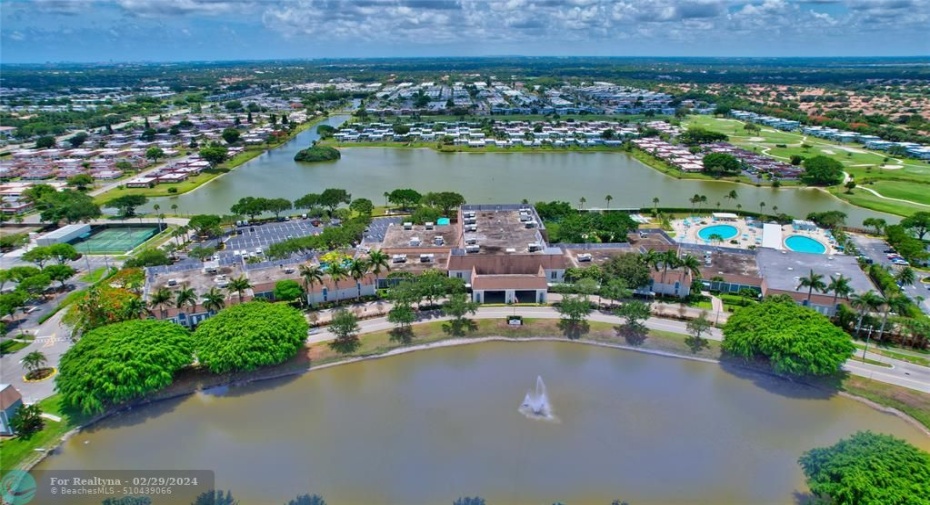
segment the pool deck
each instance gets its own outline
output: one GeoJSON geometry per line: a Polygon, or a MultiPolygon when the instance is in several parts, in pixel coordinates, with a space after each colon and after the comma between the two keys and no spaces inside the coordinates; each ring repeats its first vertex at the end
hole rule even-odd
{"type": "MultiPolygon", "coordinates": [[[[673,221],[672,225],[675,232],[675,239],[681,243],[714,246],[747,250],[763,246],[763,222],[749,218],[741,218],[733,220],[716,219],[710,216],[691,216],[686,218],[673,221]],[[701,229],[715,225],[727,225],[735,227],[738,231],[736,237],[715,244],[698,236],[701,229]]],[[[828,230],[818,229],[807,230],[798,228],[790,224],[781,226],[781,237],[779,250],[792,250],[785,245],[785,239],[793,235],[804,236],[815,240],[825,246],[826,250],[823,254],[833,255],[842,253],[836,246],[836,242],[828,230]]]]}

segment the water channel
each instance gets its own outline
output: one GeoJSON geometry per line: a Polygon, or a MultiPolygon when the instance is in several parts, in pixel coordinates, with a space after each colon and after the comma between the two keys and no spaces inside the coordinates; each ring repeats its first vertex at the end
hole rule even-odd
{"type": "Polygon", "coordinates": [[[428,505],[452,502],[456,497],[481,495],[491,504],[537,505],[559,501],[575,505],[605,505],[618,498],[637,504],[792,504],[806,490],[797,460],[806,449],[829,445],[858,430],[869,429],[902,437],[927,451],[930,438],[902,420],[849,399],[822,394],[787,382],[710,364],[561,342],[533,343],[490,343],[439,349],[319,370],[298,377],[236,387],[213,395],[203,393],[134,410],[107,420],[75,436],[37,469],[212,469],[219,488],[228,489],[243,503],[283,503],[300,493],[317,492],[333,505],[380,504],[428,505]],[[545,377],[548,401],[558,422],[529,419],[517,410],[537,376],[545,377]]]}
{"type": "MultiPolygon", "coordinates": [[[[293,155],[319,137],[312,127],[284,146],[267,152],[191,193],[152,200],[165,209],[176,203],[180,214],[212,213],[225,214],[238,199],[244,196],[284,197],[293,200],[307,193],[318,193],[328,187],[347,189],[353,196],[369,198],[378,205],[385,204],[383,193],[398,188],[410,187],[422,191],[458,191],[471,203],[496,203],[561,200],[576,204],[584,196],[589,207],[605,206],[605,196],[611,194],[613,207],[651,207],[653,198],[658,196],[661,206],[690,207],[689,199],[696,194],[707,195],[706,209],[715,209],[718,201],[724,206],[740,204],[744,209],[758,211],[760,201],[765,203],[764,211],[770,212],[774,209],[798,217],[814,211],[839,210],[848,214],[848,224],[857,225],[866,217],[882,217],[893,223],[901,218],[852,206],[816,189],[777,189],[712,181],[678,180],[657,172],[624,153],[605,152],[527,153],[440,153],[433,150],[363,147],[342,149],[342,159],[332,163],[302,164],[293,161],[293,155]],[[731,203],[723,196],[736,189],[740,198],[731,203]]],[[[337,127],[349,116],[333,116],[324,122],[337,127]]]]}

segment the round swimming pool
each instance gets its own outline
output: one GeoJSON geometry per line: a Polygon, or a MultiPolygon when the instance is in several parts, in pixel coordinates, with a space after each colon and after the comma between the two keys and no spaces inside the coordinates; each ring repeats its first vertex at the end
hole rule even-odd
{"type": "Polygon", "coordinates": [[[806,236],[798,235],[791,235],[785,239],[785,246],[792,251],[815,254],[824,254],[826,251],[826,246],[819,241],[806,236]]]}
{"type": "Polygon", "coordinates": [[[712,225],[702,228],[698,233],[699,238],[706,241],[710,241],[712,235],[719,235],[722,240],[728,240],[737,236],[739,232],[735,226],[729,225],[721,225],[712,225]]]}

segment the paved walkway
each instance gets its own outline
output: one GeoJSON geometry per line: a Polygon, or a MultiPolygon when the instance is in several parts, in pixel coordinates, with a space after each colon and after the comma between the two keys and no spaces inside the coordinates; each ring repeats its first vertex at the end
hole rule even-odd
{"type": "MultiPolygon", "coordinates": [[[[29,384],[23,380],[24,372],[20,360],[28,353],[37,350],[46,355],[49,366],[57,367],[61,356],[70,346],[69,329],[60,322],[65,311],[61,311],[35,330],[36,339],[29,346],[12,354],[0,357],[0,382],[12,384],[20,391],[26,403],[36,402],[54,394],[54,379],[29,384]]],[[[891,368],[850,361],[843,368],[851,373],[878,381],[930,393],[930,368],[884,357],[869,352],[867,358],[891,364],[891,368]]],[[[386,315],[392,305],[387,301],[376,301],[351,306],[347,308],[363,319],[359,323],[362,334],[392,329],[394,325],[387,321],[386,315]]],[[[481,306],[473,317],[477,319],[499,319],[515,314],[530,318],[557,319],[562,316],[551,306],[529,306],[481,306]]],[[[644,323],[650,329],[681,334],[687,334],[687,322],[659,317],[652,317],[644,323]]],[[[622,325],[623,320],[609,312],[594,311],[588,320],[622,325]]],[[[325,342],[336,338],[327,328],[323,327],[316,330],[308,339],[309,343],[325,342]]],[[[419,315],[419,322],[450,320],[438,311],[427,311],[419,315]]],[[[317,323],[329,322],[333,310],[324,310],[316,313],[315,319],[317,323]]],[[[719,341],[723,339],[722,330],[713,327],[705,338],[719,341]]],[[[689,312],[699,313],[703,310],[686,307],[689,312]]],[[[680,307],[670,305],[677,316],[680,307]]]]}

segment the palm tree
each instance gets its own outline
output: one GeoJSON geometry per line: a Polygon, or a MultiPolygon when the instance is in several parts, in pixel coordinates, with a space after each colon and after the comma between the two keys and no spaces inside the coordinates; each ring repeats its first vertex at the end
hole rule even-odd
{"type": "Polygon", "coordinates": [[[175,239],[179,248],[181,245],[180,238],[187,235],[189,229],[185,226],[181,226],[173,230],[172,235],[175,239]]]}
{"type": "Polygon", "coordinates": [[[880,307],[884,304],[884,298],[872,290],[870,290],[863,294],[853,294],[850,298],[850,305],[859,312],[859,315],[855,331],[858,335],[860,331],[863,318],[864,318],[865,314],[880,307]]]}
{"type": "Polygon", "coordinates": [[[378,287],[380,273],[384,270],[390,271],[391,269],[389,260],[390,258],[388,254],[380,250],[376,249],[369,252],[368,262],[371,272],[375,274],[376,278],[375,288],[378,287]]]}
{"type": "Polygon", "coordinates": [[[775,204],[772,208],[772,210],[773,214],[777,216],[778,212],[778,206],[776,205],[775,204]]]}
{"type": "Polygon", "coordinates": [[[827,284],[825,292],[830,292],[834,293],[833,304],[834,309],[837,305],[837,301],[840,296],[848,299],[853,290],[849,283],[850,279],[841,274],[836,278],[830,275],[830,283],[827,284]]]}
{"type": "Polygon", "coordinates": [[[759,203],[760,210],[760,214],[761,216],[764,212],[765,202],[763,201],[759,203]]]}
{"type": "Polygon", "coordinates": [[[205,293],[202,298],[202,304],[205,310],[209,312],[218,312],[225,307],[226,296],[216,287],[211,287],[210,290],[205,293]]]}
{"type": "Polygon", "coordinates": [[[150,313],[148,306],[145,300],[140,297],[133,297],[127,301],[127,302],[122,308],[123,317],[127,320],[136,318],[143,319],[146,315],[150,313]]]}
{"type": "Polygon", "coordinates": [[[157,219],[157,223],[159,227],[159,231],[160,229],[160,217],[159,212],[160,208],[161,208],[159,204],[153,204],[153,209],[156,215],[157,219]]]}
{"type": "Polygon", "coordinates": [[[824,276],[820,274],[817,274],[811,269],[809,276],[799,278],[799,284],[796,289],[807,288],[809,289],[807,300],[807,305],[810,306],[811,299],[813,290],[817,290],[819,292],[825,292],[826,288],[826,284],[823,281],[824,276]]]}
{"type": "Polygon", "coordinates": [[[608,208],[610,207],[610,203],[613,199],[612,195],[609,195],[609,194],[605,197],[607,209],[608,208]]]}
{"type": "Polygon", "coordinates": [[[708,237],[708,238],[710,242],[714,244],[718,244],[724,240],[722,236],[722,235],[716,233],[712,234],[708,237]]]}
{"type": "Polygon", "coordinates": [[[660,259],[660,263],[663,267],[662,282],[664,285],[666,281],[666,275],[669,268],[677,268],[679,264],[679,260],[678,256],[677,251],[670,249],[661,254],[660,259]]]}
{"type": "Polygon", "coordinates": [[[884,308],[882,320],[878,333],[879,335],[878,339],[882,339],[884,335],[884,330],[890,312],[894,312],[900,314],[905,311],[909,303],[909,299],[905,296],[900,294],[892,294],[885,298],[884,308]]]}
{"type": "Polygon", "coordinates": [[[660,269],[660,266],[662,254],[652,249],[650,249],[640,255],[640,259],[643,264],[654,269],[657,273],[660,269]]]}
{"type": "Polygon", "coordinates": [[[581,197],[579,201],[580,205],[580,208],[583,209],[586,202],[587,201],[585,197],[581,197]]]}
{"type": "Polygon", "coordinates": [[[27,376],[43,368],[46,363],[47,365],[47,358],[41,351],[32,351],[23,357],[21,361],[22,366],[27,372],[27,376]]]}
{"type": "Polygon", "coordinates": [[[160,308],[161,310],[161,318],[164,319],[167,317],[167,307],[173,300],[174,296],[171,290],[165,287],[161,287],[151,294],[149,300],[150,306],[160,308]]]}
{"type": "Polygon", "coordinates": [[[738,212],[741,211],[742,207],[742,205],[741,204],[737,204],[736,207],[738,212]]]}
{"type": "Polygon", "coordinates": [[[244,276],[240,276],[230,280],[226,288],[229,292],[233,292],[237,293],[238,298],[241,304],[242,303],[243,293],[244,292],[252,287],[248,279],[244,276]]]}
{"type": "Polygon", "coordinates": [[[696,204],[700,202],[700,195],[696,194],[689,199],[689,201],[692,205],[692,214],[694,214],[696,204]]]}
{"type": "Polygon", "coordinates": [[[339,296],[339,282],[347,278],[349,274],[348,270],[343,266],[341,262],[334,262],[328,266],[327,273],[333,282],[335,286],[336,290],[336,298],[340,297],[339,296]]]}
{"type": "Polygon", "coordinates": [[[654,214],[658,214],[657,210],[657,206],[660,201],[661,200],[657,197],[653,197],[652,201],[654,205],[654,214]]]}
{"type": "Polygon", "coordinates": [[[899,285],[904,286],[909,286],[913,285],[916,280],[916,277],[914,271],[911,267],[905,267],[899,271],[895,277],[899,285]]]}
{"type": "Polygon", "coordinates": [[[701,205],[701,209],[703,212],[703,204],[707,203],[708,199],[706,195],[699,195],[699,202],[701,205]]]}
{"type": "Polygon", "coordinates": [[[299,275],[305,283],[305,291],[309,297],[313,286],[318,283],[322,285],[325,274],[319,266],[315,265],[306,265],[302,264],[298,268],[299,275]]]}
{"type": "Polygon", "coordinates": [[[385,198],[385,206],[387,209],[387,207],[389,203],[389,199],[390,193],[386,191],[382,194],[385,198]]]}
{"type": "Polygon", "coordinates": [[[357,301],[360,300],[361,291],[360,280],[365,277],[369,271],[369,264],[365,259],[357,258],[350,261],[347,269],[349,274],[357,283],[357,301]]]}
{"type": "Polygon", "coordinates": [[[701,273],[700,269],[702,265],[700,260],[696,257],[690,254],[684,254],[678,261],[678,267],[682,269],[682,276],[686,273],[690,272],[695,280],[701,278],[701,273]]]}
{"type": "Polygon", "coordinates": [[[184,306],[186,305],[193,309],[196,307],[198,301],[196,293],[193,288],[185,287],[176,293],[175,302],[176,307],[179,311],[179,313],[184,313],[184,306]]]}
{"type": "Polygon", "coordinates": [[[724,196],[724,198],[731,202],[737,200],[738,198],[738,194],[736,190],[731,190],[729,193],[724,196]]]}

